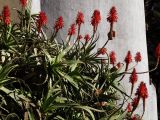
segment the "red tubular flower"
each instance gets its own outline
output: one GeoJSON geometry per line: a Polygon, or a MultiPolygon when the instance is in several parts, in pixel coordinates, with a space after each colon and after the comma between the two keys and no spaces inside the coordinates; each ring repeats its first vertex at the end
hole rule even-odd
{"type": "Polygon", "coordinates": [[[121,63],[119,63],[121,62],[117,63],[117,65],[116,65],[118,69],[121,67],[121,63]]]}
{"type": "Polygon", "coordinates": [[[78,41],[79,40],[83,38],[82,35],[79,35],[78,37],[78,41]]]}
{"type": "Polygon", "coordinates": [[[135,57],[135,61],[138,63],[139,61],[140,63],[142,59],[141,54],[140,52],[137,52],[135,57]]]}
{"type": "Polygon", "coordinates": [[[139,99],[140,101],[139,97],[135,97],[132,102],[133,111],[132,109],[133,112],[137,107],[139,103],[139,99]]]}
{"type": "Polygon", "coordinates": [[[159,43],[156,48],[155,52],[155,56],[158,58],[160,58],[160,43],[159,43]]]}
{"type": "Polygon", "coordinates": [[[137,90],[136,95],[137,95],[143,99],[146,99],[148,96],[148,91],[145,83],[143,82],[141,82],[137,90]]]}
{"type": "Polygon", "coordinates": [[[134,68],[132,73],[130,77],[130,81],[133,85],[134,84],[137,82],[138,78],[138,76],[136,72],[136,69],[134,68]]]}
{"type": "Polygon", "coordinates": [[[10,16],[10,11],[8,6],[4,6],[2,13],[2,15],[3,21],[5,25],[9,25],[11,23],[10,16]]]}
{"type": "Polygon", "coordinates": [[[96,31],[99,23],[100,23],[101,19],[100,11],[98,10],[94,10],[94,14],[93,12],[91,23],[94,29],[94,33],[96,31]]]}
{"type": "Polygon", "coordinates": [[[76,28],[75,24],[72,24],[69,29],[68,31],[68,35],[72,36],[73,35],[76,33],[76,28]]]}
{"type": "Polygon", "coordinates": [[[10,17],[10,13],[9,6],[4,6],[3,9],[2,14],[4,18],[9,17],[10,17]]]}
{"type": "MultiPolygon", "coordinates": [[[[130,51],[128,51],[127,56],[126,54],[125,60],[124,60],[126,64],[125,71],[127,71],[130,63],[132,62],[132,56],[130,51]]],[[[123,80],[123,79],[125,76],[125,74],[124,74],[119,81],[123,80]]]]}
{"type": "Polygon", "coordinates": [[[115,7],[113,6],[110,10],[109,14],[107,18],[107,21],[111,22],[109,23],[117,22],[118,16],[117,15],[117,11],[115,7]]]}
{"type": "Polygon", "coordinates": [[[134,85],[137,81],[138,80],[138,76],[136,72],[136,69],[134,68],[132,73],[130,77],[130,81],[132,85],[131,90],[131,96],[133,91],[134,85]]]}
{"type": "Polygon", "coordinates": [[[145,110],[145,101],[147,97],[148,99],[148,91],[145,83],[143,82],[141,82],[140,85],[137,90],[136,95],[140,98],[142,98],[143,102],[143,114],[145,110]]]}
{"type": "Polygon", "coordinates": [[[11,22],[10,18],[8,17],[7,17],[4,22],[6,25],[9,25],[11,22]]]}
{"type": "Polygon", "coordinates": [[[110,63],[114,65],[116,61],[116,55],[114,51],[112,51],[109,56],[110,58],[110,63]]]}
{"type": "Polygon", "coordinates": [[[40,12],[40,13],[38,17],[37,23],[38,27],[38,31],[40,32],[42,27],[43,26],[47,24],[47,17],[45,13],[46,12],[40,12]]]}
{"type": "Polygon", "coordinates": [[[26,7],[27,3],[27,0],[20,0],[20,2],[22,6],[22,7],[26,7]]]}
{"type": "Polygon", "coordinates": [[[87,42],[90,40],[90,35],[88,34],[86,34],[84,38],[87,42]]]}
{"type": "Polygon", "coordinates": [[[125,56],[125,61],[127,65],[131,63],[132,61],[132,56],[130,51],[128,51],[126,58],[125,56]]]}
{"type": "Polygon", "coordinates": [[[82,12],[78,12],[76,20],[76,24],[80,27],[83,22],[84,24],[84,16],[82,12]]]}
{"type": "Polygon", "coordinates": [[[135,115],[130,119],[133,120],[138,120],[136,116],[135,115]]]}
{"type": "Polygon", "coordinates": [[[63,18],[61,15],[56,21],[54,25],[54,28],[56,32],[57,32],[64,27],[64,23],[63,18]]]}
{"type": "Polygon", "coordinates": [[[107,49],[105,48],[100,48],[98,51],[98,55],[102,54],[103,55],[107,53],[107,49]]]}
{"type": "Polygon", "coordinates": [[[127,105],[127,112],[131,112],[132,111],[132,107],[130,103],[127,105]]]}

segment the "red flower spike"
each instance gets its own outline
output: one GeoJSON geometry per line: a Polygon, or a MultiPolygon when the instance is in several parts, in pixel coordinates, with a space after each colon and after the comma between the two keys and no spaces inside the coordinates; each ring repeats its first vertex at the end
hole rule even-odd
{"type": "Polygon", "coordinates": [[[7,17],[4,22],[6,25],[9,25],[11,22],[10,18],[8,17],[7,17]]]}
{"type": "Polygon", "coordinates": [[[136,95],[138,95],[138,97],[142,98],[143,102],[143,114],[145,110],[145,99],[148,98],[148,91],[145,83],[143,82],[141,82],[140,85],[137,90],[136,95]]]}
{"type": "Polygon", "coordinates": [[[132,107],[130,103],[127,105],[127,112],[131,112],[132,110],[132,108],[130,107],[132,107]]]}
{"type": "Polygon", "coordinates": [[[142,59],[141,54],[140,52],[137,52],[135,57],[135,61],[138,63],[139,61],[140,63],[142,59]]]}
{"type": "Polygon", "coordinates": [[[116,61],[116,55],[114,51],[112,51],[109,56],[110,58],[110,63],[114,65],[116,61]]]}
{"type": "Polygon", "coordinates": [[[8,6],[4,6],[2,13],[2,15],[3,21],[5,25],[9,25],[11,23],[10,16],[10,10],[8,6]]]}
{"type": "Polygon", "coordinates": [[[103,55],[107,53],[107,49],[105,48],[100,48],[98,52],[98,55],[102,54],[103,55]]]}
{"type": "Polygon", "coordinates": [[[78,12],[76,22],[76,24],[80,27],[83,22],[84,24],[84,16],[82,12],[78,12]]]}
{"type": "Polygon", "coordinates": [[[134,68],[132,73],[130,77],[130,80],[131,84],[135,84],[137,82],[138,78],[138,76],[135,68],[134,68]]]}
{"type": "Polygon", "coordinates": [[[125,61],[127,65],[131,63],[132,61],[132,56],[130,51],[128,51],[126,58],[125,56],[125,61]]]}
{"type": "Polygon", "coordinates": [[[47,24],[47,17],[45,13],[46,12],[40,12],[40,14],[39,14],[37,22],[38,26],[38,30],[40,33],[42,26],[43,26],[47,24]]]}
{"type": "Polygon", "coordinates": [[[54,28],[56,32],[57,32],[64,27],[64,23],[63,18],[61,15],[56,21],[54,25],[54,28]]]}
{"type": "Polygon", "coordinates": [[[132,102],[132,105],[133,109],[136,109],[139,103],[139,97],[135,97],[132,102]]]}
{"type": "Polygon", "coordinates": [[[69,29],[68,31],[68,35],[72,36],[73,35],[76,33],[76,28],[75,24],[72,24],[69,29]]]}
{"type": "Polygon", "coordinates": [[[26,7],[27,3],[27,0],[20,0],[20,2],[22,6],[22,7],[26,7]]]}
{"type": "Polygon", "coordinates": [[[116,8],[113,6],[110,10],[109,14],[107,18],[107,21],[111,23],[116,22],[117,22],[118,19],[117,12],[116,8]]]}
{"type": "Polygon", "coordinates": [[[155,52],[155,56],[158,58],[160,58],[160,43],[159,43],[156,48],[155,52]]]}
{"type": "Polygon", "coordinates": [[[9,6],[4,6],[3,8],[2,15],[4,18],[9,17],[10,17],[10,13],[9,6]]]}
{"type": "Polygon", "coordinates": [[[143,99],[144,101],[147,97],[148,99],[148,91],[145,83],[143,82],[141,82],[139,86],[135,95],[137,95],[143,99]]]}
{"type": "Polygon", "coordinates": [[[90,40],[90,35],[88,34],[86,34],[84,38],[87,42],[90,40]]]}
{"type": "Polygon", "coordinates": [[[116,65],[118,69],[121,68],[121,63],[120,62],[116,65]]]}
{"type": "Polygon", "coordinates": [[[94,14],[93,12],[91,23],[94,29],[94,33],[95,32],[97,28],[99,23],[100,23],[101,19],[100,11],[98,10],[94,10],[94,14]]]}
{"type": "Polygon", "coordinates": [[[78,37],[78,41],[79,40],[83,38],[82,35],[79,35],[78,37]]]}
{"type": "Polygon", "coordinates": [[[138,80],[138,76],[136,72],[136,69],[134,68],[132,73],[130,77],[130,81],[132,85],[131,90],[131,96],[133,91],[134,85],[137,81],[138,80]]]}
{"type": "Polygon", "coordinates": [[[130,119],[133,120],[138,120],[136,116],[135,115],[130,119]]]}

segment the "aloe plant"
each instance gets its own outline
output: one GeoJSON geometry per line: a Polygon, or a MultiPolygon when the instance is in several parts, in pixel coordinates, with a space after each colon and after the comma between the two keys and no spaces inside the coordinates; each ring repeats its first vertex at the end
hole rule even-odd
{"type": "MultiPolygon", "coordinates": [[[[97,31],[98,24],[93,23],[93,35],[84,38],[85,42],[82,41],[80,35],[80,22],[79,24],[78,35],[74,42],[70,43],[73,39],[73,35],[75,32],[74,26],[72,26],[66,39],[59,43],[57,39],[57,34],[63,26],[63,20],[61,17],[56,21],[60,20],[61,23],[57,22],[54,28],[54,33],[50,36],[46,35],[41,28],[46,26],[47,18],[43,12],[32,16],[29,9],[24,7],[25,3],[21,10],[16,10],[19,17],[19,22],[17,23],[12,22],[6,25],[4,18],[0,20],[0,52],[1,56],[0,83],[0,95],[1,99],[0,112],[1,119],[5,119],[44,120],[109,120],[118,119],[116,120],[132,119],[132,114],[136,108],[129,112],[124,106],[128,100],[132,101],[131,95],[128,95],[122,88],[120,81],[124,78],[125,74],[133,74],[128,72],[128,65],[123,73],[121,69],[123,64],[116,64],[111,60],[110,56],[107,52],[105,46],[111,40],[108,39],[102,48],[95,52],[95,47],[100,35],[97,31]],[[123,103],[116,103],[120,98],[123,103]]],[[[112,28],[109,32],[108,37],[114,39],[115,30],[113,30],[112,21],[117,22],[117,16],[115,20],[111,20],[112,16],[109,21],[112,28]]],[[[92,16],[92,22],[97,17],[92,16]]],[[[115,10],[115,6],[111,9],[115,10]]],[[[113,16],[116,16],[115,12],[113,16]]]]}

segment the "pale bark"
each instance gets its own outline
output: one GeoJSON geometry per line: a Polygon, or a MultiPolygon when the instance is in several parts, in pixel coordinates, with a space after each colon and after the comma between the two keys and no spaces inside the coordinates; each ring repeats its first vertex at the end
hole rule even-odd
{"type": "MultiPolygon", "coordinates": [[[[109,25],[106,21],[107,14],[112,6],[116,6],[118,13],[119,18],[115,28],[116,29],[117,37],[107,45],[108,51],[114,50],[117,54],[119,62],[120,61],[124,61],[124,57],[125,57],[128,50],[131,50],[133,57],[138,50],[142,53],[142,62],[136,67],[138,72],[143,71],[147,71],[148,69],[148,60],[146,42],[145,24],[144,5],[144,1],[142,0],[86,0],[44,0],[41,4],[43,12],[44,11],[46,11],[49,18],[49,22],[48,26],[51,31],[52,28],[56,18],[59,16],[63,16],[65,23],[65,27],[59,35],[59,38],[64,39],[65,39],[69,25],[74,22],[76,15],[78,11],[82,11],[85,15],[85,23],[82,27],[82,35],[84,35],[84,33],[91,33],[92,29],[90,25],[90,19],[94,9],[99,9],[101,12],[102,17],[102,21],[98,29],[98,30],[100,34],[100,38],[98,42],[97,47],[98,48],[102,47],[104,43],[107,39],[107,34],[109,30],[109,25]]],[[[157,108],[156,93],[155,89],[153,85],[149,85],[149,74],[142,74],[144,75],[139,75],[139,80],[135,87],[135,88],[137,88],[140,82],[140,81],[144,81],[147,85],[149,93],[149,98],[147,99],[146,108],[145,114],[143,119],[146,120],[157,120],[157,108]]],[[[130,93],[131,85],[130,85],[128,77],[125,77],[125,80],[123,81],[125,88],[128,93],[130,93]]],[[[140,103],[138,111],[137,109],[137,113],[142,113],[142,103],[140,103]]],[[[135,89],[134,88],[134,92],[137,90],[135,89]]]]}
{"type": "MultiPolygon", "coordinates": [[[[64,18],[65,23],[65,27],[59,35],[60,40],[61,39],[65,39],[67,34],[67,29],[71,23],[73,23],[75,19],[76,15],[78,11],[82,11],[85,15],[85,23],[82,27],[82,35],[84,35],[84,33],[91,33],[92,29],[90,25],[90,19],[94,9],[99,9],[101,12],[102,17],[102,21],[98,29],[98,30],[100,34],[100,38],[97,45],[97,48],[102,47],[104,43],[107,39],[107,34],[109,30],[109,25],[106,21],[107,14],[109,10],[113,5],[117,8],[118,12],[119,20],[118,18],[118,23],[116,23],[115,29],[117,34],[116,38],[107,45],[108,51],[114,50],[117,54],[118,58],[119,61],[123,61],[126,54],[128,50],[132,50],[131,51],[134,56],[136,52],[139,51],[142,53],[142,57],[143,59],[141,63],[136,67],[138,72],[143,71],[147,71],[148,69],[148,61],[146,43],[145,23],[144,10],[144,5],[143,0],[42,0],[41,6],[43,11],[46,11],[49,20],[48,28],[51,30],[55,21],[55,19],[59,16],[63,16],[64,18]]],[[[157,115],[157,105],[156,94],[155,89],[153,85],[149,85],[149,75],[147,74],[142,74],[144,75],[139,75],[139,82],[144,81],[147,85],[149,93],[149,97],[147,101],[145,114],[143,119],[146,120],[158,120],[157,115]]],[[[40,0],[33,0],[32,3],[32,13],[39,13],[40,9],[40,0]]],[[[16,0],[12,0],[14,1],[6,0],[0,0],[1,5],[0,7],[2,10],[2,6],[6,4],[10,3],[9,5],[14,7],[14,5],[18,7],[17,2],[11,3],[16,0]]],[[[130,93],[130,86],[127,76],[123,82],[125,86],[126,92],[130,93]]],[[[142,104],[140,104],[140,106],[137,112],[137,113],[141,113],[142,111],[142,104]]],[[[135,89],[139,84],[137,83],[135,89]]],[[[135,92],[136,88],[134,91],[135,92]]]]}
{"type": "Polygon", "coordinates": [[[38,14],[41,10],[40,1],[42,0],[30,0],[32,4],[31,6],[31,10],[32,14],[38,14]]]}

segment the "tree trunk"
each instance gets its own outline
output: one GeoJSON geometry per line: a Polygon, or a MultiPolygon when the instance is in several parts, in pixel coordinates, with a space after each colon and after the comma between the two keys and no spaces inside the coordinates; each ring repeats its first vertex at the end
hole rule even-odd
{"type": "MultiPolygon", "coordinates": [[[[113,0],[101,0],[99,1],[93,0],[45,0],[41,3],[42,10],[46,12],[49,20],[48,29],[52,30],[55,19],[60,16],[63,16],[65,23],[65,27],[59,35],[59,38],[64,39],[67,35],[67,30],[69,26],[69,25],[73,23],[76,17],[78,11],[82,11],[84,13],[85,17],[85,23],[82,27],[82,35],[84,35],[84,33],[92,33],[92,28],[90,24],[91,16],[94,10],[95,9],[99,9],[101,12],[102,17],[102,21],[98,29],[98,30],[100,34],[100,38],[98,42],[97,47],[98,48],[102,47],[105,42],[107,39],[107,34],[109,30],[109,25],[106,21],[106,18],[110,8],[115,5],[118,11],[118,16],[119,18],[117,23],[116,24],[116,39],[110,41],[108,45],[107,44],[108,51],[114,50],[117,54],[117,58],[121,61],[123,62],[128,50],[131,50],[133,56],[135,55],[137,51],[140,51],[142,55],[142,62],[136,67],[138,72],[143,71],[147,71],[148,69],[148,58],[147,54],[145,24],[144,5],[144,1],[142,0],[119,0],[121,1],[113,0]]],[[[147,85],[149,93],[149,98],[147,99],[146,108],[146,109],[143,120],[158,120],[157,115],[157,109],[156,92],[154,86],[149,84],[149,73],[145,74],[139,75],[139,80],[135,87],[135,88],[137,88],[140,82],[140,81],[144,81],[147,85]]],[[[127,93],[130,93],[131,86],[129,82],[128,75],[123,82],[125,86],[126,91],[130,91],[127,93]]],[[[139,113],[142,113],[142,102],[139,106],[139,109],[135,112],[139,113]]],[[[135,89],[134,88],[134,92],[137,90],[135,89]]]]}
{"type": "Polygon", "coordinates": [[[41,0],[29,0],[32,4],[31,6],[31,10],[32,14],[36,14],[40,12],[41,8],[40,1],[43,1],[41,0]]]}
{"type": "MultiPolygon", "coordinates": [[[[145,71],[149,70],[148,69],[148,60],[146,44],[145,21],[144,9],[144,5],[143,0],[99,0],[101,1],[95,0],[41,0],[41,6],[42,10],[46,12],[48,16],[48,23],[49,21],[48,28],[51,30],[55,21],[55,19],[59,16],[63,16],[65,23],[65,27],[59,35],[59,38],[64,39],[66,38],[67,34],[67,30],[70,24],[73,23],[76,17],[78,11],[82,11],[85,15],[85,23],[82,27],[82,36],[86,33],[90,33],[92,32],[92,28],[90,24],[90,19],[94,9],[99,9],[101,12],[102,17],[102,21],[98,29],[98,30],[100,34],[100,38],[98,42],[97,47],[98,48],[102,47],[104,43],[107,39],[107,34],[109,30],[109,25],[106,21],[107,14],[109,10],[113,5],[117,7],[118,13],[119,18],[117,23],[116,24],[115,28],[116,32],[116,39],[110,41],[108,45],[107,44],[108,51],[114,50],[117,54],[117,56],[118,60],[123,62],[125,57],[128,50],[131,50],[133,57],[137,51],[140,51],[142,55],[142,62],[136,67],[138,72],[145,71]]],[[[147,100],[146,105],[146,109],[145,114],[143,119],[146,120],[158,120],[157,115],[157,107],[156,94],[154,86],[149,84],[149,74],[142,74],[144,75],[139,75],[139,82],[140,83],[140,81],[144,81],[147,85],[149,93],[149,97],[147,100]]],[[[39,13],[40,9],[40,0],[33,0],[32,3],[32,13],[39,13]]],[[[130,89],[131,86],[129,82],[128,75],[123,82],[125,86],[126,91],[129,91],[128,93],[130,93],[130,89]]],[[[14,6],[17,2],[11,3],[11,1],[7,0],[4,3],[4,0],[0,0],[1,5],[0,7],[7,4],[10,5],[14,6]]],[[[137,109],[137,113],[142,113],[142,104],[140,104],[140,106],[138,110],[137,109]]],[[[136,89],[139,84],[138,84],[138,82],[135,87],[136,89]]],[[[134,93],[136,90],[135,88],[134,93]]]]}

